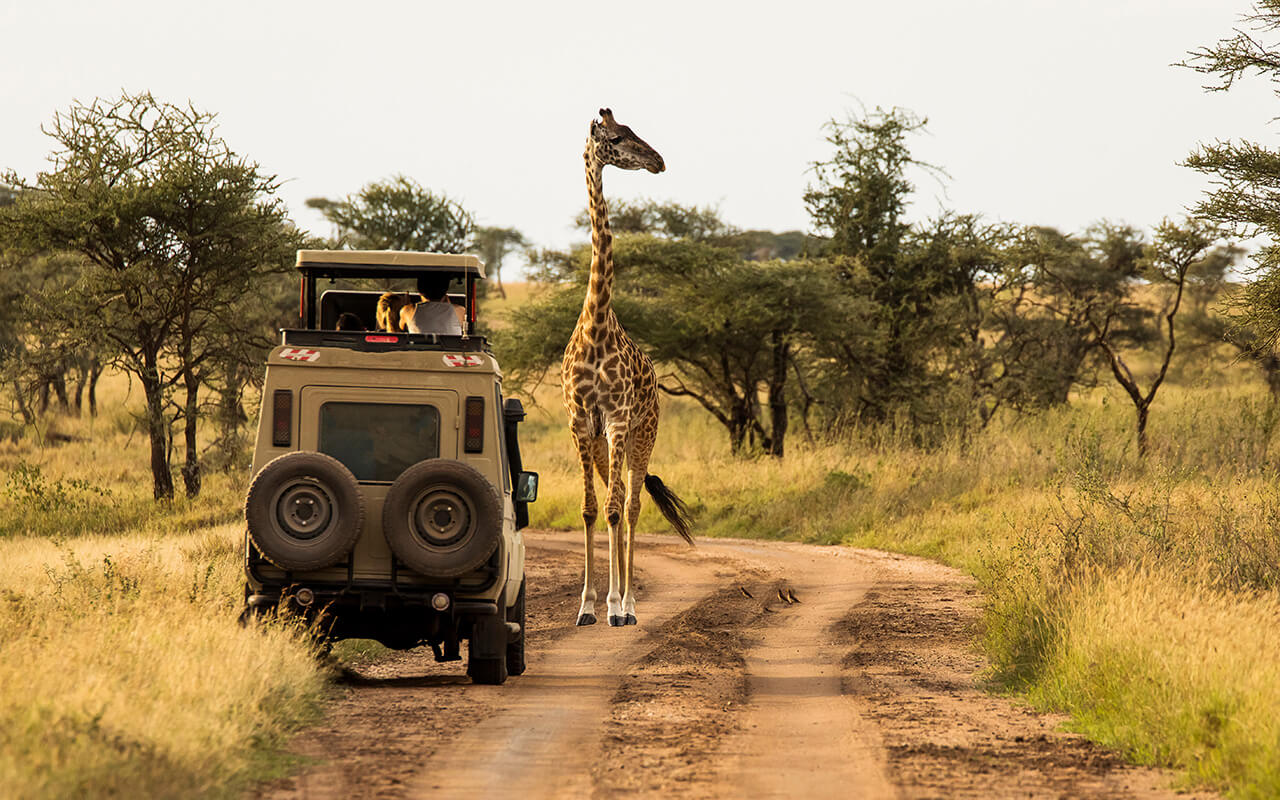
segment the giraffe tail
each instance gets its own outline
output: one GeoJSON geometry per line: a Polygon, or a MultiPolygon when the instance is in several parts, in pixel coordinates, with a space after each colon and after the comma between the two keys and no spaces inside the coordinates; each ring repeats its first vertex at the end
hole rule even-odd
{"type": "Polygon", "coordinates": [[[655,475],[647,474],[644,480],[644,485],[659,510],[680,536],[692,546],[694,541],[690,531],[692,522],[692,516],[688,506],[655,475]]]}

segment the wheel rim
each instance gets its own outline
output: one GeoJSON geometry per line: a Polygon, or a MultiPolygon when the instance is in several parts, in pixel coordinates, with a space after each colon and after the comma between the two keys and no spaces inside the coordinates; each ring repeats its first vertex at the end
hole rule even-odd
{"type": "Polygon", "coordinates": [[[476,516],[474,508],[466,495],[452,488],[442,487],[431,487],[420,493],[410,509],[410,529],[418,539],[428,546],[434,548],[448,547],[465,539],[474,529],[476,516]]]}
{"type": "Polygon", "coordinates": [[[282,534],[297,540],[311,540],[323,534],[329,527],[334,517],[335,501],[329,489],[316,481],[295,481],[285,485],[277,492],[272,505],[275,511],[275,520],[282,534]]]}

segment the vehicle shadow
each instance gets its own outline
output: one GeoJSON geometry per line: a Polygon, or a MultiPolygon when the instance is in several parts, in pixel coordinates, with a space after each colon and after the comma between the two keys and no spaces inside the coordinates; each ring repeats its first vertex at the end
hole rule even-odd
{"type": "Polygon", "coordinates": [[[340,669],[334,682],[339,685],[378,688],[413,688],[470,684],[470,678],[463,674],[447,674],[404,676],[382,678],[367,676],[346,667],[340,669]]]}

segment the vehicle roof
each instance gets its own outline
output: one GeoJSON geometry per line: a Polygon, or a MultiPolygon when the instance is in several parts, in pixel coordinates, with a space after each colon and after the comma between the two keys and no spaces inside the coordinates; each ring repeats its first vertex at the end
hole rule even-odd
{"type": "Polygon", "coordinates": [[[298,250],[296,263],[297,269],[324,277],[412,277],[427,272],[439,272],[451,274],[470,274],[482,279],[486,276],[480,259],[472,255],[448,254],[385,250],[378,251],[356,250],[298,250]]]}

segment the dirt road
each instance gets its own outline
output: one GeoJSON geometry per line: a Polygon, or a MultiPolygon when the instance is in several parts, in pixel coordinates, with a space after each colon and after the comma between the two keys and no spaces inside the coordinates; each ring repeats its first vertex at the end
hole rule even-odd
{"type": "Polygon", "coordinates": [[[1125,765],[1115,756],[1059,729],[1060,719],[1031,712],[981,689],[983,662],[972,646],[978,599],[973,585],[957,572],[926,561],[870,551],[729,540],[703,540],[695,550],[672,538],[644,538],[639,545],[638,627],[573,626],[580,591],[581,543],[576,534],[529,533],[529,672],[500,687],[471,686],[458,664],[435,665],[428,651],[398,655],[348,675],[324,723],[299,734],[291,748],[312,764],[293,777],[256,788],[252,795],[276,798],[541,798],[611,796],[870,798],[987,797],[1172,797],[1169,775],[1125,765]]]}

